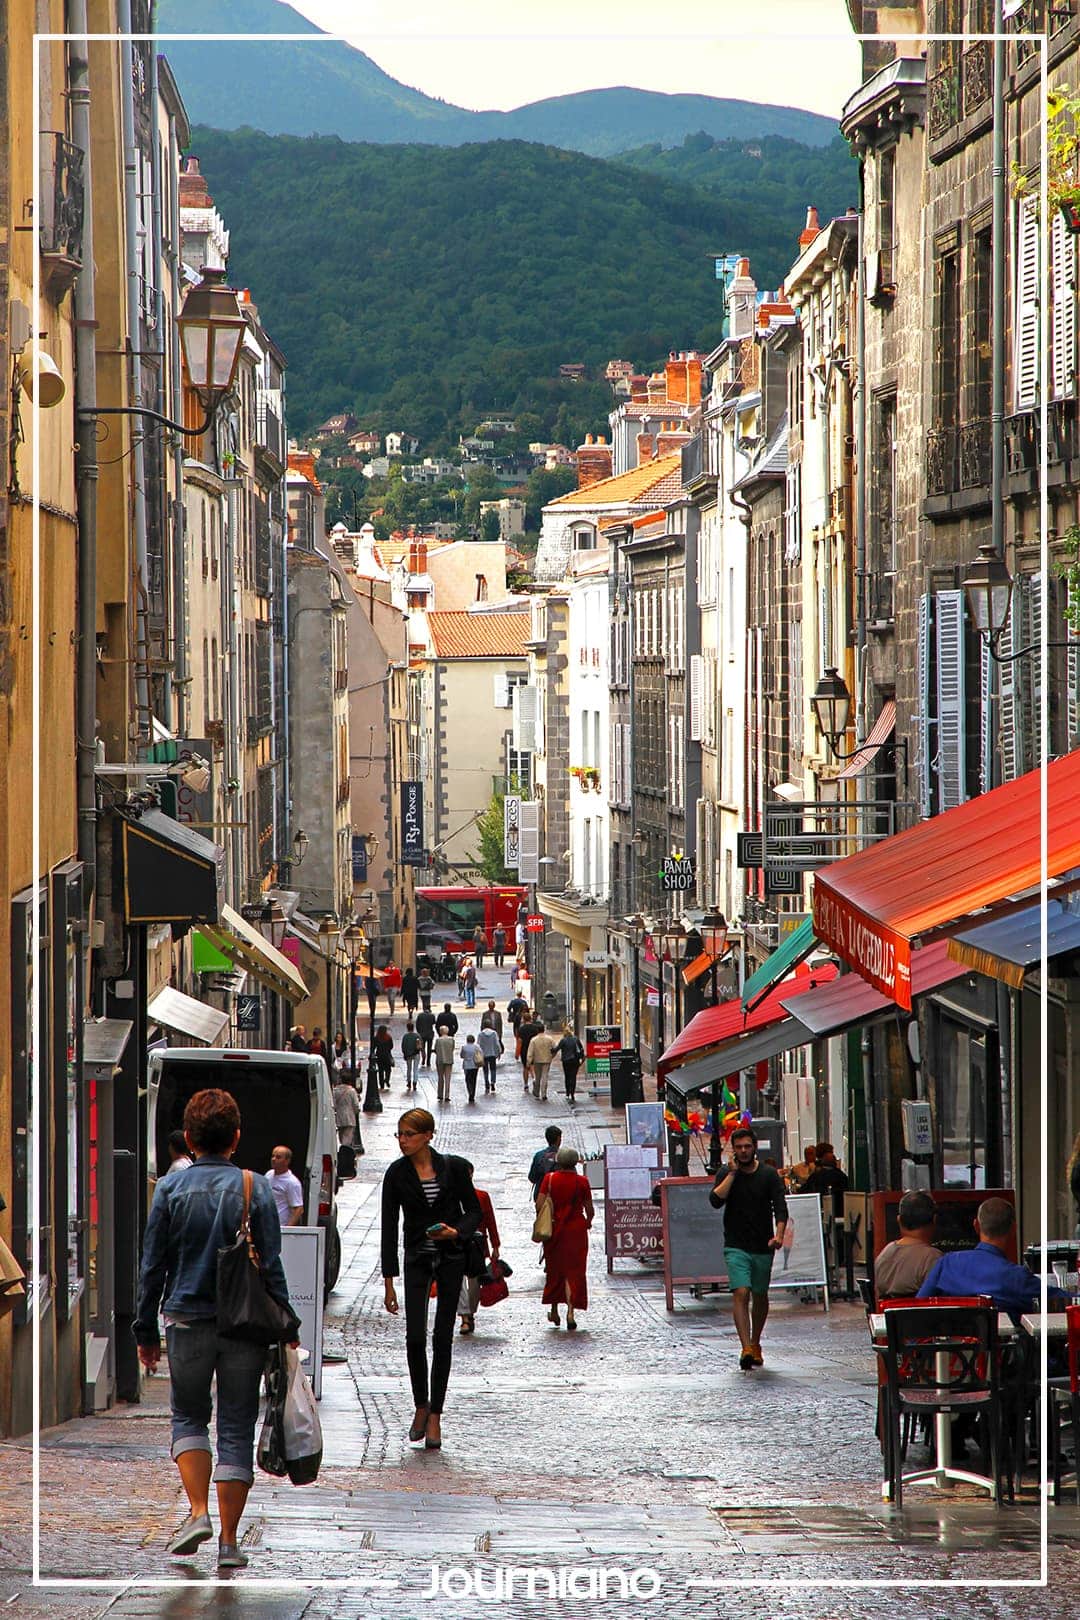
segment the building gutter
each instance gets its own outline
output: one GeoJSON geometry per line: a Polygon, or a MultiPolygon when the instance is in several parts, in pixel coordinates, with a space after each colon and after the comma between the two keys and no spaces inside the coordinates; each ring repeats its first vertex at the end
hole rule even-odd
{"type": "Polygon", "coordinates": [[[866,418],[866,300],[864,234],[865,206],[865,164],[859,163],[859,200],[857,250],[857,273],[859,293],[856,302],[856,355],[854,393],[855,417],[856,463],[859,473],[855,480],[855,542],[856,618],[855,635],[856,681],[855,737],[857,749],[866,738],[867,685],[867,542],[866,477],[868,472],[866,418]]]}

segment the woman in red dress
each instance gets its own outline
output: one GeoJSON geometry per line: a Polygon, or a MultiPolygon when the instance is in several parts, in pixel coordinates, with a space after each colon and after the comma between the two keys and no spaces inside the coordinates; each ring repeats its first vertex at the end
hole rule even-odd
{"type": "Polygon", "coordinates": [[[540,1185],[538,1203],[546,1195],[551,1198],[553,1214],[552,1236],[544,1243],[545,1284],[542,1302],[550,1306],[548,1317],[556,1327],[560,1326],[559,1305],[565,1303],[567,1307],[566,1327],[571,1331],[576,1330],[575,1310],[588,1308],[587,1277],[588,1233],[595,1215],[588,1180],[577,1172],[579,1157],[576,1149],[566,1146],[559,1149],[555,1169],[547,1174],[540,1185]]]}

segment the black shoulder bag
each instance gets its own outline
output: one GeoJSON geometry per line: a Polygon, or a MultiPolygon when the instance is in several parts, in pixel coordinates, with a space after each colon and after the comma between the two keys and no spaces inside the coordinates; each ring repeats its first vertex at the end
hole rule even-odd
{"type": "Polygon", "coordinates": [[[216,1279],[217,1301],[217,1329],[222,1336],[266,1345],[296,1340],[300,1326],[299,1318],[268,1291],[262,1274],[259,1256],[252,1242],[250,1226],[250,1207],[253,1184],[252,1172],[244,1168],[242,1216],[235,1242],[218,1250],[216,1279]]]}

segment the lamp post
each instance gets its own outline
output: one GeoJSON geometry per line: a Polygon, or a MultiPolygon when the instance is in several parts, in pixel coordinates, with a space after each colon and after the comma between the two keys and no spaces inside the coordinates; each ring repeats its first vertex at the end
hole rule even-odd
{"type": "MultiPolygon", "coordinates": [[[[835,667],[829,666],[824,672],[810,700],[820,730],[834,758],[840,762],[851,760],[866,747],[865,742],[846,752],[841,749],[840,742],[848,728],[852,699],[846,683],[835,667]]],[[[904,759],[905,782],[908,768],[908,747],[906,739],[893,736],[892,749],[903,751],[904,759]]]]}
{"type": "MultiPolygon", "coordinates": [[[[710,970],[713,1005],[719,1005],[717,977],[717,964],[727,947],[728,939],[728,923],[723,913],[713,906],[705,915],[699,925],[699,931],[704,948],[712,955],[710,970]]],[[[709,1171],[719,1170],[722,1160],[722,1149],[720,1139],[720,1080],[713,1082],[710,1094],[711,1122],[709,1164],[709,1171]]]]}
{"type": "Polygon", "coordinates": [[[647,930],[647,925],[643,916],[639,913],[626,919],[626,923],[628,934],[632,941],[632,1031],[634,1052],[640,1059],[641,1033],[640,990],[640,949],[647,930]]]}
{"type": "Polygon", "coordinates": [[[355,920],[345,929],[345,940],[350,963],[349,973],[350,979],[348,1006],[350,1050],[350,1062],[354,1085],[357,1071],[357,1059],[356,1020],[358,1005],[358,977],[367,943],[365,931],[362,922],[355,920]]]}
{"type": "Polygon", "coordinates": [[[326,965],[326,1028],[328,1037],[333,1025],[333,972],[336,961],[336,953],[341,933],[340,925],[335,914],[330,912],[319,923],[319,936],[323,946],[323,953],[326,965]]]}
{"type": "MultiPolygon", "coordinates": [[[[378,1113],[383,1111],[378,1078],[375,1049],[376,1012],[375,1007],[375,998],[368,990],[369,1016],[369,1047],[365,1093],[363,1108],[364,1113],[378,1113]]],[[[373,973],[374,939],[369,939],[367,943],[368,950],[367,965],[370,985],[375,985],[375,980],[369,976],[373,973]]]]}

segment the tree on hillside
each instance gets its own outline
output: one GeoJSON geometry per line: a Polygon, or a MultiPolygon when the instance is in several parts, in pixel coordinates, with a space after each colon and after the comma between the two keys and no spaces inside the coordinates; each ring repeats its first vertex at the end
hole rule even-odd
{"type": "Polygon", "coordinates": [[[549,470],[542,468],[535,469],[529,476],[526,483],[526,526],[529,531],[538,532],[540,528],[542,507],[575,487],[577,482],[576,471],[568,466],[549,470]]]}
{"type": "Polygon", "coordinates": [[[495,509],[489,508],[482,516],[480,526],[480,539],[487,542],[497,542],[500,538],[501,532],[499,514],[495,509]]]}

